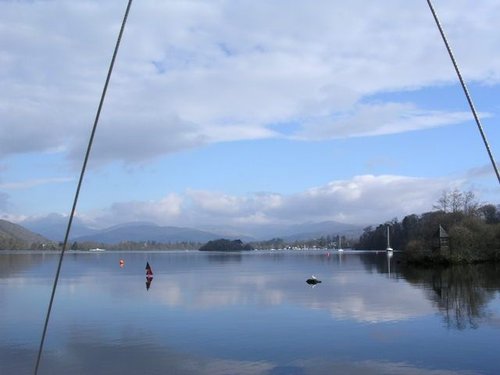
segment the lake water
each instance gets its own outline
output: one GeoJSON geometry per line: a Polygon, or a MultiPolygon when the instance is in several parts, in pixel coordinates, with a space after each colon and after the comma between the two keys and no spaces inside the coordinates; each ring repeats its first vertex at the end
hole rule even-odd
{"type": "MultiPolygon", "coordinates": [[[[415,375],[500,374],[500,266],[484,265],[435,270],[406,268],[385,254],[314,251],[279,252],[252,252],[237,254],[178,252],[144,252],[66,253],[38,374],[263,374],[267,375],[324,374],[410,374],[415,375]],[[147,290],[145,275],[145,263],[150,262],[155,277],[147,290]],[[313,287],[304,282],[313,274],[323,282],[313,287]]],[[[57,254],[0,252],[0,374],[28,374],[33,372],[58,258],[57,254]]]]}

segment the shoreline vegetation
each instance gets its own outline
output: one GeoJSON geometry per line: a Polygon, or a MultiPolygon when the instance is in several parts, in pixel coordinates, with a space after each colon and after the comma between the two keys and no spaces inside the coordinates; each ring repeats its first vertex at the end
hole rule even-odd
{"type": "Polygon", "coordinates": [[[205,244],[198,249],[201,251],[251,251],[255,249],[249,244],[244,244],[240,239],[231,241],[227,239],[218,239],[216,240],[210,241],[205,244]]]}
{"type": "Polygon", "coordinates": [[[486,204],[479,204],[472,192],[461,192],[457,190],[445,191],[434,206],[434,211],[424,213],[420,215],[412,214],[407,216],[400,222],[395,219],[375,227],[366,227],[355,248],[368,250],[384,248],[387,242],[386,235],[387,225],[390,230],[391,247],[400,250],[402,254],[402,261],[411,264],[426,266],[457,264],[469,264],[487,262],[500,262],[500,205],[486,204]]]}

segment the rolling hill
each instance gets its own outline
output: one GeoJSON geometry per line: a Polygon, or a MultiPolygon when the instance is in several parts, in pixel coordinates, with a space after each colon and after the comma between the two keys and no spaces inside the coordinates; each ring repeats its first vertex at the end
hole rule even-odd
{"type": "MultiPolygon", "coordinates": [[[[40,217],[27,219],[19,223],[22,226],[34,232],[39,233],[49,239],[56,241],[63,241],[68,223],[68,217],[60,214],[53,213],[44,217],[40,217]]],[[[73,220],[70,236],[72,238],[93,234],[97,231],[89,227],[84,224],[80,218],[76,217],[73,220]]]]}
{"type": "Polygon", "coordinates": [[[48,243],[51,241],[46,238],[23,227],[23,226],[4,220],[0,220],[0,242],[11,243],[17,242],[17,243],[26,245],[27,248],[33,243],[39,242],[40,243],[48,243]]]}

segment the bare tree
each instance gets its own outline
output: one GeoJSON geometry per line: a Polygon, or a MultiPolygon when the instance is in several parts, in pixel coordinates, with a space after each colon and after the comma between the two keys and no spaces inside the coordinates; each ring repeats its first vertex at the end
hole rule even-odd
{"type": "Polygon", "coordinates": [[[441,196],[438,200],[433,206],[433,208],[439,211],[448,212],[450,207],[450,202],[449,191],[443,190],[441,196]]]}
{"type": "Polygon", "coordinates": [[[462,212],[466,215],[471,216],[475,215],[478,211],[479,205],[478,201],[476,199],[475,195],[472,191],[462,192],[457,189],[452,190],[454,191],[447,190],[443,191],[441,196],[438,200],[433,206],[434,209],[448,213],[455,213],[462,212]]]}
{"type": "Polygon", "coordinates": [[[470,216],[475,216],[478,214],[478,210],[480,205],[479,203],[476,199],[475,194],[471,191],[469,191],[464,193],[463,201],[463,208],[465,215],[470,216]]]}
{"type": "Polygon", "coordinates": [[[450,206],[451,212],[456,213],[462,211],[464,206],[464,194],[457,189],[454,189],[450,194],[449,192],[450,202],[450,206]]]}

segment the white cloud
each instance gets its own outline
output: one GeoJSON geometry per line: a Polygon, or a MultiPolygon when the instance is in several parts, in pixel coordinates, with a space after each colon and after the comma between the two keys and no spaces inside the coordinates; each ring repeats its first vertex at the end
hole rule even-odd
{"type": "MultiPolygon", "coordinates": [[[[284,8],[282,2],[161,2],[150,0],[133,5],[102,115],[93,156],[98,164],[112,161],[143,162],[165,154],[214,142],[287,136],[276,123],[306,122],[301,138],[316,139],[387,134],[460,123],[466,119],[465,113],[427,110],[410,103],[362,104],[367,97],[378,93],[417,89],[457,81],[427,8],[419,3],[403,3],[393,0],[374,3],[359,0],[346,3],[327,1],[308,3],[293,1],[284,8]],[[353,114],[348,118],[338,119],[345,113],[353,114]]],[[[57,150],[66,152],[70,159],[79,158],[88,136],[123,11],[123,3],[92,1],[13,2],[3,1],[0,5],[0,83],[3,89],[0,95],[0,133],[0,155],[57,150]]],[[[500,35],[496,32],[500,6],[488,1],[477,1],[471,13],[466,2],[443,1],[438,8],[466,78],[495,85],[500,78],[500,35]]]]}
{"type": "Polygon", "coordinates": [[[299,218],[303,221],[309,220],[313,221],[332,220],[349,223],[361,224],[377,222],[412,213],[418,213],[430,210],[438,194],[449,185],[449,181],[438,179],[432,179],[385,175],[376,176],[370,175],[360,175],[348,180],[333,181],[326,185],[309,189],[301,193],[287,197],[282,206],[268,211],[268,215],[277,218],[299,218]]]}
{"type": "Polygon", "coordinates": [[[0,189],[12,190],[23,189],[28,189],[37,186],[49,184],[56,184],[69,182],[75,179],[71,177],[57,177],[53,178],[36,179],[17,182],[8,182],[0,183],[0,189]]]}
{"type": "MultiPolygon", "coordinates": [[[[362,104],[353,108],[352,112],[345,114],[336,114],[330,117],[316,118],[304,122],[303,127],[294,137],[305,140],[309,139],[316,140],[353,137],[374,136],[407,132],[432,128],[436,127],[463,123],[472,119],[472,115],[468,112],[457,112],[425,111],[419,109],[410,103],[385,103],[381,104],[362,104]]],[[[489,114],[482,114],[482,118],[489,117],[489,114]]]]}
{"type": "Polygon", "coordinates": [[[187,192],[196,210],[203,211],[206,215],[223,216],[233,216],[240,213],[245,208],[244,206],[248,201],[246,198],[231,196],[227,194],[207,191],[195,191],[191,190],[187,192]]]}
{"type": "Polygon", "coordinates": [[[182,212],[183,197],[171,192],[163,198],[159,200],[123,202],[117,202],[111,205],[108,209],[102,210],[92,213],[81,214],[80,217],[84,220],[102,225],[110,225],[129,222],[140,221],[144,221],[160,223],[176,223],[182,212]]]}
{"type": "Polygon", "coordinates": [[[404,215],[429,211],[442,192],[452,186],[460,186],[464,181],[456,180],[452,181],[442,178],[434,179],[387,175],[360,175],[348,180],[339,180],[295,194],[287,195],[275,193],[258,193],[245,196],[235,196],[218,192],[195,190],[188,190],[184,195],[170,194],[160,201],[140,201],[116,203],[96,215],[100,221],[108,223],[119,223],[127,221],[152,221],[165,225],[187,226],[216,225],[237,226],[241,227],[265,225],[269,223],[279,223],[294,224],[309,221],[321,221],[330,220],[359,225],[377,223],[397,217],[401,219],[404,215]]]}
{"type": "MultiPolygon", "coordinates": [[[[153,107],[139,116],[133,114],[125,114],[125,110],[120,114],[112,114],[113,120],[104,122],[98,130],[93,146],[91,164],[97,164],[121,160],[126,163],[135,163],[148,161],[160,155],[200,146],[206,143],[205,136],[201,135],[191,124],[187,123],[176,117],[164,116],[158,116],[153,107]]],[[[74,143],[69,155],[76,163],[80,163],[88,143],[88,137],[79,137],[74,143]]]]}

